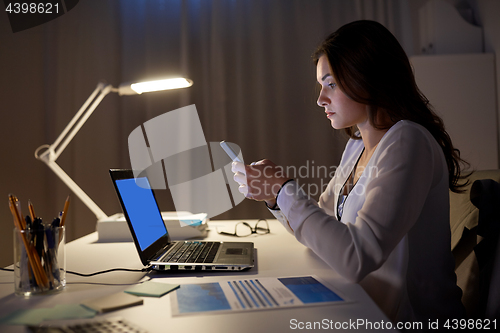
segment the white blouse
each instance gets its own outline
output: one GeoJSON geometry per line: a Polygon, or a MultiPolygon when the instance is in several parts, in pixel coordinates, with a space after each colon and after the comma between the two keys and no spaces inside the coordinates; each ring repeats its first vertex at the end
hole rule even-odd
{"type": "Polygon", "coordinates": [[[450,240],[448,168],[441,147],[424,127],[410,121],[399,121],[388,130],[379,143],[362,174],[345,201],[341,221],[337,220],[337,202],[341,189],[349,176],[364,147],[362,140],[348,140],[340,165],[318,203],[308,198],[296,182],[289,182],[281,190],[277,199],[281,212],[274,212],[288,230],[294,233],[297,240],[311,249],[342,276],[361,285],[387,316],[394,321],[425,320],[424,326],[429,318],[456,318],[462,316],[461,291],[457,286],[450,240]]]}

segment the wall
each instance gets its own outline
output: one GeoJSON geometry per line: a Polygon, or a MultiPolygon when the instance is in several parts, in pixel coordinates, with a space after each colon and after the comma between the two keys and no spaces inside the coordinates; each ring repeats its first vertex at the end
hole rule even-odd
{"type": "MultiPolygon", "coordinates": [[[[485,47],[485,51],[495,53],[496,73],[497,104],[498,117],[500,122],[500,46],[500,1],[496,0],[478,0],[477,5],[479,10],[481,21],[484,31],[485,47]]],[[[499,132],[496,137],[500,138],[500,123],[499,121],[498,126],[499,132]]]]}
{"type": "MultiPolygon", "coordinates": [[[[498,146],[500,150],[500,58],[498,55],[500,51],[500,1],[496,0],[444,0],[457,7],[462,7],[466,6],[472,8],[473,12],[472,17],[477,23],[483,27],[484,41],[484,52],[494,53],[496,66],[495,72],[496,82],[496,104],[498,124],[497,129],[497,133],[491,133],[499,142],[498,146]]],[[[419,28],[418,11],[428,0],[413,0],[409,3],[412,15],[411,20],[413,28],[413,34],[415,54],[420,54],[419,49],[419,28]]],[[[498,164],[500,167],[500,152],[498,153],[499,159],[498,164]]],[[[480,130],[478,127],[471,130],[480,130]]]]}

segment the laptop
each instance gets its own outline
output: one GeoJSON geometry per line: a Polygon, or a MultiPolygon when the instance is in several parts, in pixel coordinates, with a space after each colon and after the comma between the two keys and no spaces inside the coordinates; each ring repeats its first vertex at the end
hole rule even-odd
{"type": "Polygon", "coordinates": [[[254,244],[250,242],[230,242],[190,240],[182,241],[172,241],[162,217],[153,191],[147,177],[141,177],[135,178],[132,169],[110,169],[110,174],[125,217],[141,261],[144,266],[150,266],[153,270],[166,271],[188,270],[199,271],[241,271],[254,267],[254,244]]]}

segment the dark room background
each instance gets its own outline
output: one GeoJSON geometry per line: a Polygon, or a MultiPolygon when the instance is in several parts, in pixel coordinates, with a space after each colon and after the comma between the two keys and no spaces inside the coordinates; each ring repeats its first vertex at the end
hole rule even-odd
{"type": "MultiPolygon", "coordinates": [[[[108,168],[130,168],[127,139],[131,131],[144,122],[166,112],[191,104],[196,105],[207,142],[226,140],[241,146],[246,162],[268,158],[281,165],[300,167],[309,164],[331,166],[338,165],[346,138],[342,132],[333,130],[322,109],[316,105],[317,91],[316,74],[311,54],[325,37],[343,24],[360,19],[371,19],[381,22],[395,34],[409,55],[415,54],[415,9],[424,1],[372,0],[184,0],[81,0],[76,7],[58,19],[24,31],[13,33],[5,16],[0,16],[0,83],[2,126],[0,145],[2,155],[0,193],[6,201],[0,206],[2,255],[0,265],[11,264],[12,236],[12,218],[9,211],[7,196],[11,192],[18,196],[26,214],[28,199],[33,202],[38,215],[50,220],[62,209],[67,195],[72,195],[67,225],[68,241],[95,231],[96,217],[42,162],[34,158],[33,153],[39,145],[52,143],[102,79],[116,87],[122,82],[176,75],[188,77],[194,81],[192,88],[133,96],[108,95],[60,157],[58,163],[109,216],[121,211],[108,174],[108,168]]],[[[246,200],[235,208],[214,219],[272,218],[263,204],[246,200]]],[[[158,193],[161,210],[173,210],[167,193],[158,193]]],[[[303,181],[322,185],[329,179],[315,176],[303,181]]]]}

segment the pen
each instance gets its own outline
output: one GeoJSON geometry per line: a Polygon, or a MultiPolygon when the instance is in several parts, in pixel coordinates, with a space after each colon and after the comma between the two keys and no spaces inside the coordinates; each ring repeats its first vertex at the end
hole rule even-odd
{"type": "Polygon", "coordinates": [[[48,270],[50,273],[51,279],[53,284],[57,283],[60,284],[60,280],[59,269],[57,261],[57,255],[56,251],[55,238],[57,234],[56,230],[57,230],[58,225],[54,227],[55,222],[59,220],[57,217],[53,222],[51,226],[47,226],[45,229],[46,238],[47,242],[47,250],[46,252],[47,256],[47,260],[48,270]]]}
{"type": "Polygon", "coordinates": [[[56,218],[52,221],[51,226],[52,228],[56,228],[60,226],[60,218],[56,218]]]}
{"type": "Polygon", "coordinates": [[[32,221],[32,220],[28,214],[25,218],[26,226],[26,230],[30,231],[29,230],[31,229],[32,221]]]}
{"type": "Polygon", "coordinates": [[[34,240],[35,248],[41,259],[43,255],[44,234],[44,227],[40,218],[35,218],[34,223],[33,221],[34,240]]]}

